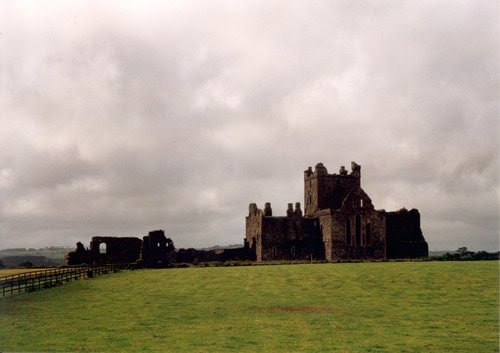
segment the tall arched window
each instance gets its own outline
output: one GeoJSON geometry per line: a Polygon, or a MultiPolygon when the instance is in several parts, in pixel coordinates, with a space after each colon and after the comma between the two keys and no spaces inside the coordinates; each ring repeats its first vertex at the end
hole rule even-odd
{"type": "Polygon", "coordinates": [[[371,227],[369,222],[367,222],[366,227],[366,241],[367,245],[371,245],[371,227]]]}
{"type": "Polygon", "coordinates": [[[99,253],[102,254],[106,254],[107,250],[107,246],[106,243],[103,243],[99,244],[99,253]]]}
{"type": "Polygon", "coordinates": [[[355,231],[356,245],[359,246],[361,245],[361,218],[359,214],[357,214],[355,220],[355,231]]]}
{"type": "Polygon", "coordinates": [[[345,230],[346,245],[352,245],[351,242],[351,234],[350,223],[350,219],[346,217],[345,230]]]}

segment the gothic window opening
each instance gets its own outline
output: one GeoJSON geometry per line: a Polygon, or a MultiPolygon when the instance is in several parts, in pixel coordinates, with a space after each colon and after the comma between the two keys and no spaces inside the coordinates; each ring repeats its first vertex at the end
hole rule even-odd
{"type": "Polygon", "coordinates": [[[348,218],[347,217],[345,226],[346,238],[346,243],[347,245],[351,245],[351,234],[350,223],[350,219],[348,218]]]}
{"type": "Polygon", "coordinates": [[[107,252],[107,247],[106,243],[103,243],[99,244],[99,254],[104,254],[104,256],[107,252]]]}
{"type": "Polygon", "coordinates": [[[366,225],[366,241],[367,245],[371,245],[371,227],[369,221],[366,225]]]}

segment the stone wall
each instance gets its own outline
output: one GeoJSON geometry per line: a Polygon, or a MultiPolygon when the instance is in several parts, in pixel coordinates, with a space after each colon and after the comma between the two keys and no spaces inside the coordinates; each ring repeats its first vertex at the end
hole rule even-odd
{"type": "Polygon", "coordinates": [[[173,242],[170,238],[166,238],[163,230],[156,230],[154,231],[150,231],[148,235],[143,237],[141,252],[141,258],[143,261],[145,266],[150,267],[164,267],[172,262],[173,256],[175,249],[173,242]]]}
{"type": "Polygon", "coordinates": [[[139,238],[133,237],[107,237],[97,236],[92,238],[90,245],[90,250],[94,257],[94,264],[128,263],[138,260],[141,256],[141,248],[142,242],[139,238]],[[105,247],[101,247],[101,244],[105,244],[105,247]]]}
{"type": "Polygon", "coordinates": [[[420,214],[418,210],[414,209],[409,211],[403,208],[397,212],[386,212],[387,244],[387,258],[411,258],[428,257],[428,245],[423,236],[420,225],[420,214]]]}
{"type": "Polygon", "coordinates": [[[164,237],[164,231],[152,231],[148,236],[144,237],[144,241],[135,237],[120,237],[98,236],[92,237],[89,249],[85,249],[82,243],[78,241],[76,250],[67,254],[65,258],[66,265],[79,265],[84,263],[90,265],[115,264],[121,264],[132,263],[142,258],[147,266],[155,266],[161,263],[164,265],[169,263],[171,258],[171,254],[174,250],[173,242],[169,239],[164,237]]]}
{"type": "MultiPolygon", "coordinates": [[[[249,209],[249,216],[246,217],[246,234],[245,243],[251,251],[250,258],[254,257],[257,261],[267,261],[281,259],[285,260],[302,259],[315,259],[324,258],[324,252],[319,229],[319,220],[316,218],[307,218],[303,217],[300,203],[296,203],[294,210],[293,205],[289,203],[286,216],[276,217],[265,215],[267,214],[273,214],[257,208],[256,204],[250,204],[249,209]]],[[[268,202],[265,207],[270,211],[271,207],[268,202]]]]}
{"type": "Polygon", "coordinates": [[[385,222],[384,215],[376,211],[369,209],[362,210],[340,210],[336,211],[328,210],[324,210],[318,213],[321,226],[321,230],[325,251],[325,258],[330,261],[357,259],[385,259],[385,222]]]}

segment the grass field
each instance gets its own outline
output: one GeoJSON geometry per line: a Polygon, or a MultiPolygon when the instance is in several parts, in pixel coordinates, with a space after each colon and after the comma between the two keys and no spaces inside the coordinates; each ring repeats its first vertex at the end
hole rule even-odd
{"type": "Polygon", "coordinates": [[[45,270],[49,270],[54,268],[16,268],[14,269],[0,269],[0,277],[3,276],[7,276],[25,273],[26,272],[38,271],[45,270]]]}
{"type": "Polygon", "coordinates": [[[426,352],[499,352],[499,302],[499,261],[478,262],[420,262],[329,264],[167,269],[124,272],[71,283],[60,287],[0,300],[0,351],[121,352],[426,352]]]}

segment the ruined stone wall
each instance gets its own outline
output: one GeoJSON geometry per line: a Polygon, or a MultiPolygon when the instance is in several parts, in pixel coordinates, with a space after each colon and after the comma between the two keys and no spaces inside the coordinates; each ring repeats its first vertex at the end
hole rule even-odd
{"type": "Polygon", "coordinates": [[[172,262],[175,249],[173,242],[170,238],[166,238],[163,230],[158,230],[154,231],[150,231],[148,235],[143,237],[141,252],[141,258],[143,261],[145,266],[150,267],[164,267],[172,262]]]}
{"type": "Polygon", "coordinates": [[[246,218],[246,233],[245,240],[248,244],[250,248],[254,247],[258,236],[262,234],[262,219],[263,215],[262,210],[258,210],[256,203],[251,203],[249,206],[249,214],[246,218]]]}
{"type": "Polygon", "coordinates": [[[249,205],[249,214],[246,218],[246,233],[244,242],[249,254],[249,258],[252,260],[262,261],[261,257],[262,251],[262,227],[263,211],[257,208],[257,206],[254,202],[249,205]]]}
{"type": "Polygon", "coordinates": [[[305,215],[312,217],[318,212],[318,178],[313,173],[310,166],[309,169],[304,172],[304,207],[305,215]]]}
{"type": "Polygon", "coordinates": [[[250,204],[249,209],[249,216],[246,217],[246,234],[245,243],[251,254],[254,250],[256,261],[268,261],[282,259],[319,259],[324,258],[324,251],[320,236],[318,219],[304,218],[300,207],[300,203],[296,203],[294,209],[292,204],[288,204],[287,217],[273,217],[271,207],[268,202],[265,209],[260,211],[255,204],[250,204]]]}
{"type": "Polygon", "coordinates": [[[386,213],[387,243],[387,254],[388,258],[411,258],[428,257],[428,245],[423,236],[420,226],[420,214],[418,210],[414,209],[408,211],[404,208],[399,211],[386,213]]]}
{"type": "Polygon", "coordinates": [[[287,235],[287,222],[286,217],[264,217],[262,224],[262,234],[261,261],[268,261],[283,258],[286,254],[285,242],[287,235]]]}
{"type": "Polygon", "coordinates": [[[330,261],[354,259],[386,259],[385,246],[385,215],[370,208],[347,208],[339,210],[324,210],[318,213],[321,226],[321,230],[325,251],[325,258],[330,261]]]}
{"type": "Polygon", "coordinates": [[[333,241],[332,248],[333,258],[346,259],[386,259],[385,246],[385,227],[384,216],[378,212],[370,209],[354,209],[349,211],[335,212],[333,220],[334,229],[333,232],[333,241]]]}
{"type": "Polygon", "coordinates": [[[133,237],[100,237],[93,237],[90,246],[90,251],[94,259],[94,264],[128,263],[133,262],[139,259],[141,255],[141,247],[142,243],[141,239],[133,237]],[[104,253],[100,253],[100,244],[106,244],[106,248],[104,253]]]}
{"type": "Polygon", "coordinates": [[[320,226],[321,238],[323,243],[324,251],[324,256],[327,261],[333,261],[332,245],[333,227],[331,212],[330,210],[325,210],[317,213],[319,218],[320,226]]]}
{"type": "Polygon", "coordinates": [[[319,220],[316,218],[305,218],[301,216],[299,217],[264,217],[263,221],[262,252],[262,261],[277,260],[312,259],[324,259],[324,249],[319,229],[319,220]]]}

